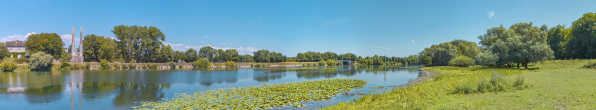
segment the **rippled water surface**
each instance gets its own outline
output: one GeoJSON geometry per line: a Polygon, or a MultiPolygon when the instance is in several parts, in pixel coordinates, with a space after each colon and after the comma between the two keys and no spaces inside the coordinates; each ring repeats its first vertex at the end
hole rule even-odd
{"type": "MultiPolygon", "coordinates": [[[[114,109],[129,109],[133,106],[138,106],[140,101],[159,101],[166,98],[173,98],[176,93],[184,93],[208,90],[219,88],[235,87],[274,83],[296,82],[332,78],[348,78],[365,80],[369,83],[362,88],[352,90],[348,94],[363,93],[379,93],[389,91],[399,85],[405,84],[411,79],[419,77],[419,71],[415,68],[376,66],[344,66],[340,67],[291,67],[269,68],[222,68],[210,70],[205,69],[199,70],[176,71],[170,70],[81,70],[34,72],[0,72],[0,109],[95,109],[99,110],[114,109]]],[[[336,104],[341,101],[351,101],[358,98],[358,95],[340,95],[326,101],[312,102],[303,103],[308,107],[302,109],[320,108],[336,104]]]]}

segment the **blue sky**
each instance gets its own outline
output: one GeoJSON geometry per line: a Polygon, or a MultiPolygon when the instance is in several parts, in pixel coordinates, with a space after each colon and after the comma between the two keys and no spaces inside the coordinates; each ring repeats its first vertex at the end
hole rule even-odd
{"type": "Polygon", "coordinates": [[[237,49],[240,54],[249,54],[260,49],[265,49],[281,53],[290,57],[296,56],[298,52],[314,51],[319,52],[331,51],[339,54],[352,53],[361,56],[383,55],[401,57],[416,54],[424,48],[434,44],[460,39],[478,42],[477,36],[486,33],[487,29],[502,25],[508,27],[512,24],[522,22],[533,22],[537,27],[545,23],[549,28],[559,24],[568,26],[584,14],[595,11],[596,0],[574,1],[550,0],[546,1],[531,0],[473,1],[435,1],[417,0],[413,1],[399,0],[359,0],[335,0],[331,1],[315,0],[260,0],[176,1],[113,1],[107,0],[85,1],[63,1],[59,0],[45,1],[15,0],[11,1],[0,1],[0,42],[15,40],[24,40],[28,34],[47,32],[61,35],[67,46],[71,43],[72,26],[76,27],[76,37],[79,37],[79,28],[83,27],[85,35],[92,34],[110,37],[115,37],[111,31],[115,25],[125,25],[153,26],[159,28],[166,36],[166,42],[174,46],[176,50],[184,51],[189,48],[197,49],[202,46],[210,45],[214,47],[226,49],[231,48],[237,49]]]}

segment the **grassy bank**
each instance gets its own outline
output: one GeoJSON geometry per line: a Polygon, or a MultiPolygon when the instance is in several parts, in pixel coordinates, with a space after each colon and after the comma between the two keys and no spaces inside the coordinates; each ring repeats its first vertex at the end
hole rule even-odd
{"type": "Polygon", "coordinates": [[[408,87],[396,89],[388,93],[382,94],[364,96],[359,100],[355,102],[346,102],[324,109],[588,109],[596,107],[596,81],[592,79],[596,77],[596,70],[583,67],[586,65],[596,63],[596,60],[550,60],[530,65],[530,69],[526,70],[502,68],[492,68],[476,66],[472,67],[453,67],[449,66],[429,67],[425,67],[424,69],[441,73],[438,76],[423,83],[408,87]],[[469,84],[474,89],[479,88],[476,85],[484,79],[490,79],[493,71],[503,74],[505,80],[512,81],[521,76],[525,79],[524,84],[530,87],[519,90],[515,89],[499,92],[490,92],[482,93],[478,92],[465,94],[463,93],[456,93],[458,86],[469,84]]]}

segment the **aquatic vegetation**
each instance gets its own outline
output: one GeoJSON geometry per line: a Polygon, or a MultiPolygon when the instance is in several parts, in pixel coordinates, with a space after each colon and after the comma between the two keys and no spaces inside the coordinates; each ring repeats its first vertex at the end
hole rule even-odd
{"type": "Polygon", "coordinates": [[[326,79],[322,80],[277,84],[267,84],[255,86],[240,87],[216,89],[214,90],[191,93],[185,93],[177,94],[176,97],[169,100],[157,102],[141,102],[142,105],[133,107],[135,109],[269,109],[275,107],[283,107],[290,106],[300,108],[304,106],[301,102],[310,101],[315,101],[326,100],[336,95],[349,90],[362,87],[367,83],[363,80],[351,79],[326,79]]]}

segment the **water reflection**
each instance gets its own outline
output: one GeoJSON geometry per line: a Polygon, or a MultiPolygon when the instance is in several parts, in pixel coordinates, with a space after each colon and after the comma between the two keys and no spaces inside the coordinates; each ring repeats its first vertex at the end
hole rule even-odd
{"type": "MultiPolygon", "coordinates": [[[[190,90],[189,88],[200,88],[197,90],[205,90],[215,88],[244,86],[249,85],[256,85],[264,83],[318,79],[341,77],[352,77],[370,74],[374,75],[400,71],[405,72],[418,72],[417,68],[403,68],[392,66],[338,66],[336,67],[290,67],[268,68],[217,68],[213,69],[205,68],[196,70],[188,71],[156,70],[111,70],[79,71],[56,71],[32,72],[0,73],[0,98],[6,98],[15,99],[15,101],[0,100],[0,107],[6,106],[11,107],[11,104],[18,104],[24,102],[28,105],[42,105],[36,107],[43,108],[46,106],[89,107],[111,109],[128,109],[142,101],[158,101],[173,96],[173,94],[183,92],[195,92],[197,89],[190,90]],[[86,104],[83,102],[92,102],[100,104],[86,104]],[[70,100],[69,104],[66,100],[70,100]]],[[[26,106],[23,109],[33,109],[26,106]]]]}

